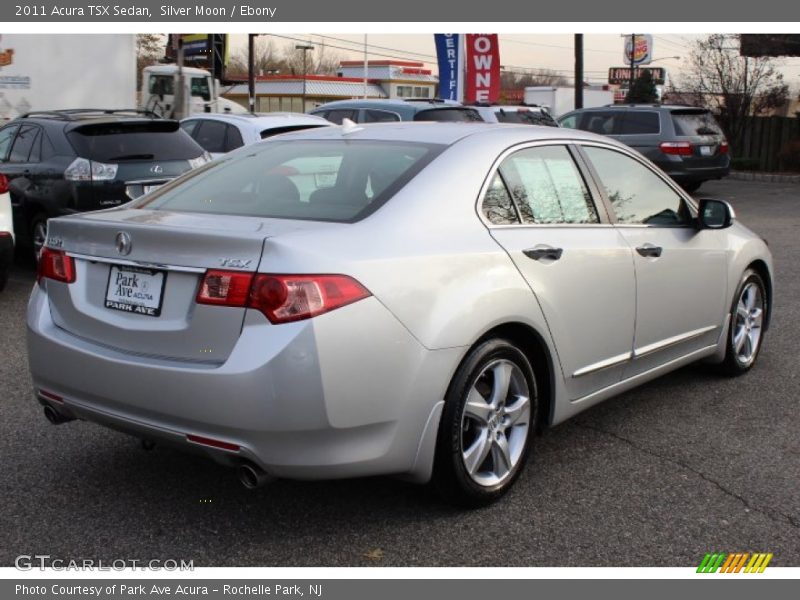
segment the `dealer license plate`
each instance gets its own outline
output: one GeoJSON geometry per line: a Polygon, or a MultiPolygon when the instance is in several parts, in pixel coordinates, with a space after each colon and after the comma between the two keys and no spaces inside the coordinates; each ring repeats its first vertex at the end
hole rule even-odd
{"type": "Polygon", "coordinates": [[[131,266],[111,265],[105,301],[106,308],[142,315],[156,317],[160,316],[162,304],[162,299],[166,276],[164,271],[131,266]]]}

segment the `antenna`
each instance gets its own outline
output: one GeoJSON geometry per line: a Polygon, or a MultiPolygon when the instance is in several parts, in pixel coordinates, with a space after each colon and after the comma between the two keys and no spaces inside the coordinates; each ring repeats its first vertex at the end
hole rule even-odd
{"type": "Polygon", "coordinates": [[[343,118],[342,123],[342,134],[345,135],[351,134],[364,129],[358,126],[355,122],[347,118],[343,118]]]}

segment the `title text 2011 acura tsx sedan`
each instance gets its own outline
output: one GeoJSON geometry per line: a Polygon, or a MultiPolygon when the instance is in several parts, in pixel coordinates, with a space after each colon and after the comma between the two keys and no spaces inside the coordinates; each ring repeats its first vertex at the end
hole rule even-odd
{"type": "Polygon", "coordinates": [[[132,433],[150,442],[174,442],[238,467],[243,484],[253,487],[272,477],[316,479],[394,474],[419,482],[433,481],[448,499],[472,506],[503,495],[520,473],[537,427],[556,424],[602,400],[695,360],[706,358],[731,375],[746,372],[756,361],[770,315],[773,261],[763,240],[734,220],[732,208],[720,200],[694,201],[641,155],[609,139],[578,131],[515,125],[404,123],[358,126],[349,124],[288,135],[239,150],[123,207],[51,220],[28,313],[30,367],[36,395],[53,423],[82,418],[132,433]]]}

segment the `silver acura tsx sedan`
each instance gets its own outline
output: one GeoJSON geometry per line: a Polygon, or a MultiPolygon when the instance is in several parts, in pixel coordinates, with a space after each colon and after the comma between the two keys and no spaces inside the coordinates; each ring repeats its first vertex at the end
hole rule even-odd
{"type": "Polygon", "coordinates": [[[294,133],[239,150],[123,207],[51,220],[27,317],[30,367],[36,395],[52,423],[86,419],[139,436],[148,443],[169,443],[203,452],[238,469],[241,481],[250,488],[276,477],[314,479],[391,474],[419,482],[433,481],[447,499],[467,505],[486,504],[506,492],[521,472],[538,428],[554,425],[603,400],[691,362],[704,358],[728,374],[742,374],[754,366],[769,323],[773,265],[766,242],[736,221],[730,205],[718,200],[695,201],[641,155],[609,139],[578,131],[526,126],[455,123],[401,123],[345,126],[294,133]]]}

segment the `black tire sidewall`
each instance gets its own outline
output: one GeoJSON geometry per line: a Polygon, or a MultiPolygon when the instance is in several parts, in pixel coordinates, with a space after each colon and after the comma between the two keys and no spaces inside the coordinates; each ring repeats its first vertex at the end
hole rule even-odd
{"type": "Polygon", "coordinates": [[[519,476],[529,456],[538,415],[538,392],[533,368],[524,353],[511,342],[498,338],[488,340],[475,347],[467,356],[457,370],[447,394],[440,424],[434,466],[434,484],[448,501],[467,506],[479,506],[491,503],[505,494],[519,476]],[[531,415],[525,447],[510,477],[495,486],[481,486],[468,475],[463,463],[461,447],[461,436],[462,416],[468,392],[486,365],[498,359],[509,360],[519,367],[525,378],[529,389],[531,415]]]}

